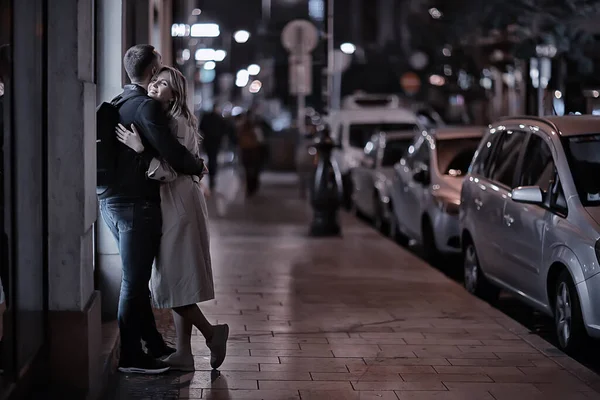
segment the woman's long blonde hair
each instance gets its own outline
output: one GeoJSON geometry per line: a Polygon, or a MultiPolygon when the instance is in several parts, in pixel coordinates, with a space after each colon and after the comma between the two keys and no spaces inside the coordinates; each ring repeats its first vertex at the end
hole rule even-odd
{"type": "Polygon", "coordinates": [[[188,106],[187,101],[188,94],[187,89],[187,80],[180,71],[172,67],[166,66],[162,66],[155,74],[153,80],[158,78],[159,74],[165,71],[168,72],[169,77],[168,81],[173,95],[173,99],[167,110],[168,115],[175,121],[181,118],[185,119],[189,127],[194,130],[195,134],[194,136],[197,148],[198,148],[201,140],[201,138],[198,132],[198,124],[197,119],[188,106]]]}

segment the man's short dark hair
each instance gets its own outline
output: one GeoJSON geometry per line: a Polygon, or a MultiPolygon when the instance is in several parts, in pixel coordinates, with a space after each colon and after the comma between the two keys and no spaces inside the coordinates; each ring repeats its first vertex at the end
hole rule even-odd
{"type": "Polygon", "coordinates": [[[155,61],[158,57],[156,52],[154,46],[147,44],[140,44],[130,47],[125,54],[123,62],[127,74],[132,82],[137,82],[143,80],[148,69],[155,61]]]}

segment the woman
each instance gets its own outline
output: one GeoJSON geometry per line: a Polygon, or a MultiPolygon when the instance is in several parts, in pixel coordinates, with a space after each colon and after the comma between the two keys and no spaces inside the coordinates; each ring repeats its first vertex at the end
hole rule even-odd
{"type": "MultiPolygon", "coordinates": [[[[228,325],[211,325],[196,303],[214,299],[214,289],[209,244],[207,205],[200,184],[201,177],[193,176],[178,176],[164,161],[153,159],[147,172],[148,178],[164,182],[161,186],[161,206],[163,218],[163,226],[160,252],[152,272],[151,289],[154,306],[158,308],[171,308],[177,333],[177,351],[163,360],[175,370],[190,371],[195,370],[191,347],[192,324],[202,333],[211,352],[211,367],[218,368],[224,361],[229,330],[228,325]]],[[[172,132],[190,152],[199,155],[200,138],[197,132],[197,121],[186,104],[187,94],[187,82],[183,75],[174,68],[163,66],[155,76],[148,88],[148,95],[162,103],[172,122],[172,132]]],[[[144,152],[144,146],[134,125],[131,132],[120,124],[117,130],[118,140],[139,153],[144,152]]]]}

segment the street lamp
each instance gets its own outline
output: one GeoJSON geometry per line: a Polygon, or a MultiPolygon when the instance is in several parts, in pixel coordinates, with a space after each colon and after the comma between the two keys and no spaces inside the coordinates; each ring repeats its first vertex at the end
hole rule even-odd
{"type": "Polygon", "coordinates": [[[261,90],[262,84],[259,80],[254,80],[250,85],[249,89],[250,93],[256,94],[257,93],[261,90]]]}
{"type": "Polygon", "coordinates": [[[171,30],[171,36],[174,37],[185,37],[190,35],[190,25],[186,24],[173,23],[171,30]]]}
{"type": "Polygon", "coordinates": [[[440,10],[434,7],[429,9],[429,13],[433,19],[438,19],[442,18],[443,14],[440,10]]]}
{"type": "Polygon", "coordinates": [[[195,51],[195,59],[198,61],[214,61],[215,55],[215,50],[211,48],[202,48],[195,51]]]}
{"type": "Polygon", "coordinates": [[[220,62],[225,59],[227,53],[223,50],[217,50],[210,48],[202,48],[197,50],[196,49],[195,58],[198,61],[211,61],[220,62]]]}
{"type": "Polygon", "coordinates": [[[248,31],[244,30],[239,30],[234,33],[234,40],[238,43],[245,43],[249,40],[250,34],[248,31]]]}
{"type": "Polygon", "coordinates": [[[205,63],[203,67],[206,70],[214,70],[216,66],[216,63],[213,61],[209,61],[205,63]]]}
{"type": "Polygon", "coordinates": [[[249,74],[250,75],[254,76],[259,74],[261,69],[259,65],[255,64],[250,64],[247,69],[249,74]]]}
{"type": "Polygon", "coordinates": [[[236,77],[236,86],[239,87],[244,87],[248,84],[249,80],[249,74],[247,70],[243,69],[237,72],[236,77]]]}
{"type": "Polygon", "coordinates": [[[224,60],[227,54],[227,52],[223,50],[215,50],[214,55],[214,61],[220,62],[224,60]]]}
{"type": "Polygon", "coordinates": [[[352,54],[356,51],[356,47],[354,44],[350,43],[343,43],[340,47],[340,49],[343,53],[348,54],[352,54]]]}
{"type": "Polygon", "coordinates": [[[220,34],[220,29],[218,24],[210,23],[201,23],[197,24],[192,24],[191,29],[190,36],[195,37],[218,37],[220,34]]]}

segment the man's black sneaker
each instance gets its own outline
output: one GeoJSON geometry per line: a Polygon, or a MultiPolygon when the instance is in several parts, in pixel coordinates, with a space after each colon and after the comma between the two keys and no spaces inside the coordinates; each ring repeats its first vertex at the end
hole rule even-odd
{"type": "Polygon", "coordinates": [[[121,360],[119,364],[118,371],[126,373],[151,374],[161,374],[169,370],[171,368],[168,365],[161,361],[155,359],[151,356],[144,353],[132,360],[121,360]]]}
{"type": "Polygon", "coordinates": [[[210,342],[206,343],[211,352],[211,356],[210,363],[212,368],[215,369],[219,368],[225,360],[227,348],[227,344],[229,333],[229,327],[226,323],[222,325],[214,325],[214,332],[210,342]]]}
{"type": "Polygon", "coordinates": [[[147,346],[148,354],[152,357],[156,359],[160,359],[168,356],[176,352],[176,349],[169,346],[165,343],[163,343],[163,345],[159,347],[156,347],[152,348],[147,346]]]}

